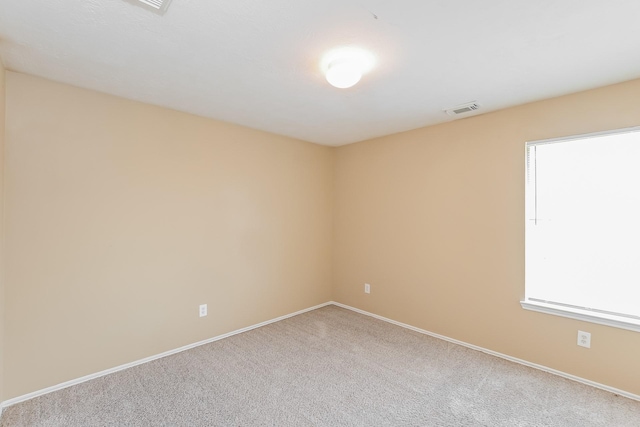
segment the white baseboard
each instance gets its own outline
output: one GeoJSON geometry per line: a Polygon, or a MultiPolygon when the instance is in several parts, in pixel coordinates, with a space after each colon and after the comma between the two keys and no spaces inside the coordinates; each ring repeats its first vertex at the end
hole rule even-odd
{"type": "Polygon", "coordinates": [[[97,378],[142,364],[165,357],[216,341],[270,324],[332,304],[332,302],[327,302],[322,304],[305,309],[273,319],[217,336],[158,354],[102,371],[39,390],[20,396],[5,401],[0,404],[0,416],[4,408],[30,399],[75,385],[97,378]]]}
{"type": "Polygon", "coordinates": [[[331,301],[273,319],[194,343],[175,349],[85,376],[10,399],[0,403],[0,418],[4,408],[43,395],[97,378],[184,351],[245,332],[329,305],[333,305],[381,320],[413,331],[427,335],[510,361],[600,389],[635,400],[640,401],[640,396],[553,369],[470,344],[412,326],[337,302],[331,301]]]}
{"type": "Polygon", "coordinates": [[[640,401],[640,396],[632,393],[579,377],[560,371],[541,365],[530,362],[474,345],[454,339],[390,319],[359,309],[343,304],[336,302],[331,302],[331,304],[393,324],[423,334],[459,345],[512,362],[539,370],[606,391],[638,401],[640,401]]]}

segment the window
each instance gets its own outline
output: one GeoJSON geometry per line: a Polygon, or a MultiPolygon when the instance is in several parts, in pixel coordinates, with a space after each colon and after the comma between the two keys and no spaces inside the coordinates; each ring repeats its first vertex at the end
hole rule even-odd
{"type": "Polygon", "coordinates": [[[610,132],[527,143],[525,300],[521,302],[523,308],[640,331],[640,127],[610,132]]]}

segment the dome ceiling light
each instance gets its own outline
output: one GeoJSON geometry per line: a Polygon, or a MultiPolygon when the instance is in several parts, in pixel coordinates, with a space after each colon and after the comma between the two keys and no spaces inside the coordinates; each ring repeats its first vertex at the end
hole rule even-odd
{"type": "Polygon", "coordinates": [[[372,54],[362,49],[353,47],[341,47],[330,51],[325,54],[322,60],[321,65],[322,70],[325,74],[327,80],[332,86],[343,89],[351,87],[358,83],[364,74],[370,71],[375,64],[375,59],[372,54]]]}

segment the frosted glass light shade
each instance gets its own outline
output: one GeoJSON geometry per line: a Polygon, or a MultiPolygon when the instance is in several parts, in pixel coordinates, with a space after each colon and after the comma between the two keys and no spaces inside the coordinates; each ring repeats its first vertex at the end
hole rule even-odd
{"type": "Polygon", "coordinates": [[[326,74],[326,80],[333,86],[339,88],[348,88],[353,86],[360,81],[362,74],[361,67],[355,61],[341,60],[336,60],[329,64],[326,74]]]}
{"type": "Polygon", "coordinates": [[[366,74],[373,68],[376,62],[374,55],[364,49],[352,46],[343,46],[331,50],[324,54],[320,64],[320,68],[325,75],[326,79],[332,86],[343,89],[354,86],[366,74]]]}

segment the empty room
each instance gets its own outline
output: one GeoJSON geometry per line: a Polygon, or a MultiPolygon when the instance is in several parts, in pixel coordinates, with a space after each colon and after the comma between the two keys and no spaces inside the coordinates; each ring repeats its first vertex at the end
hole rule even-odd
{"type": "Polygon", "coordinates": [[[245,0],[0,0],[0,426],[320,426],[501,426],[640,427],[640,166],[640,3],[636,0],[339,1],[245,0]]]}

